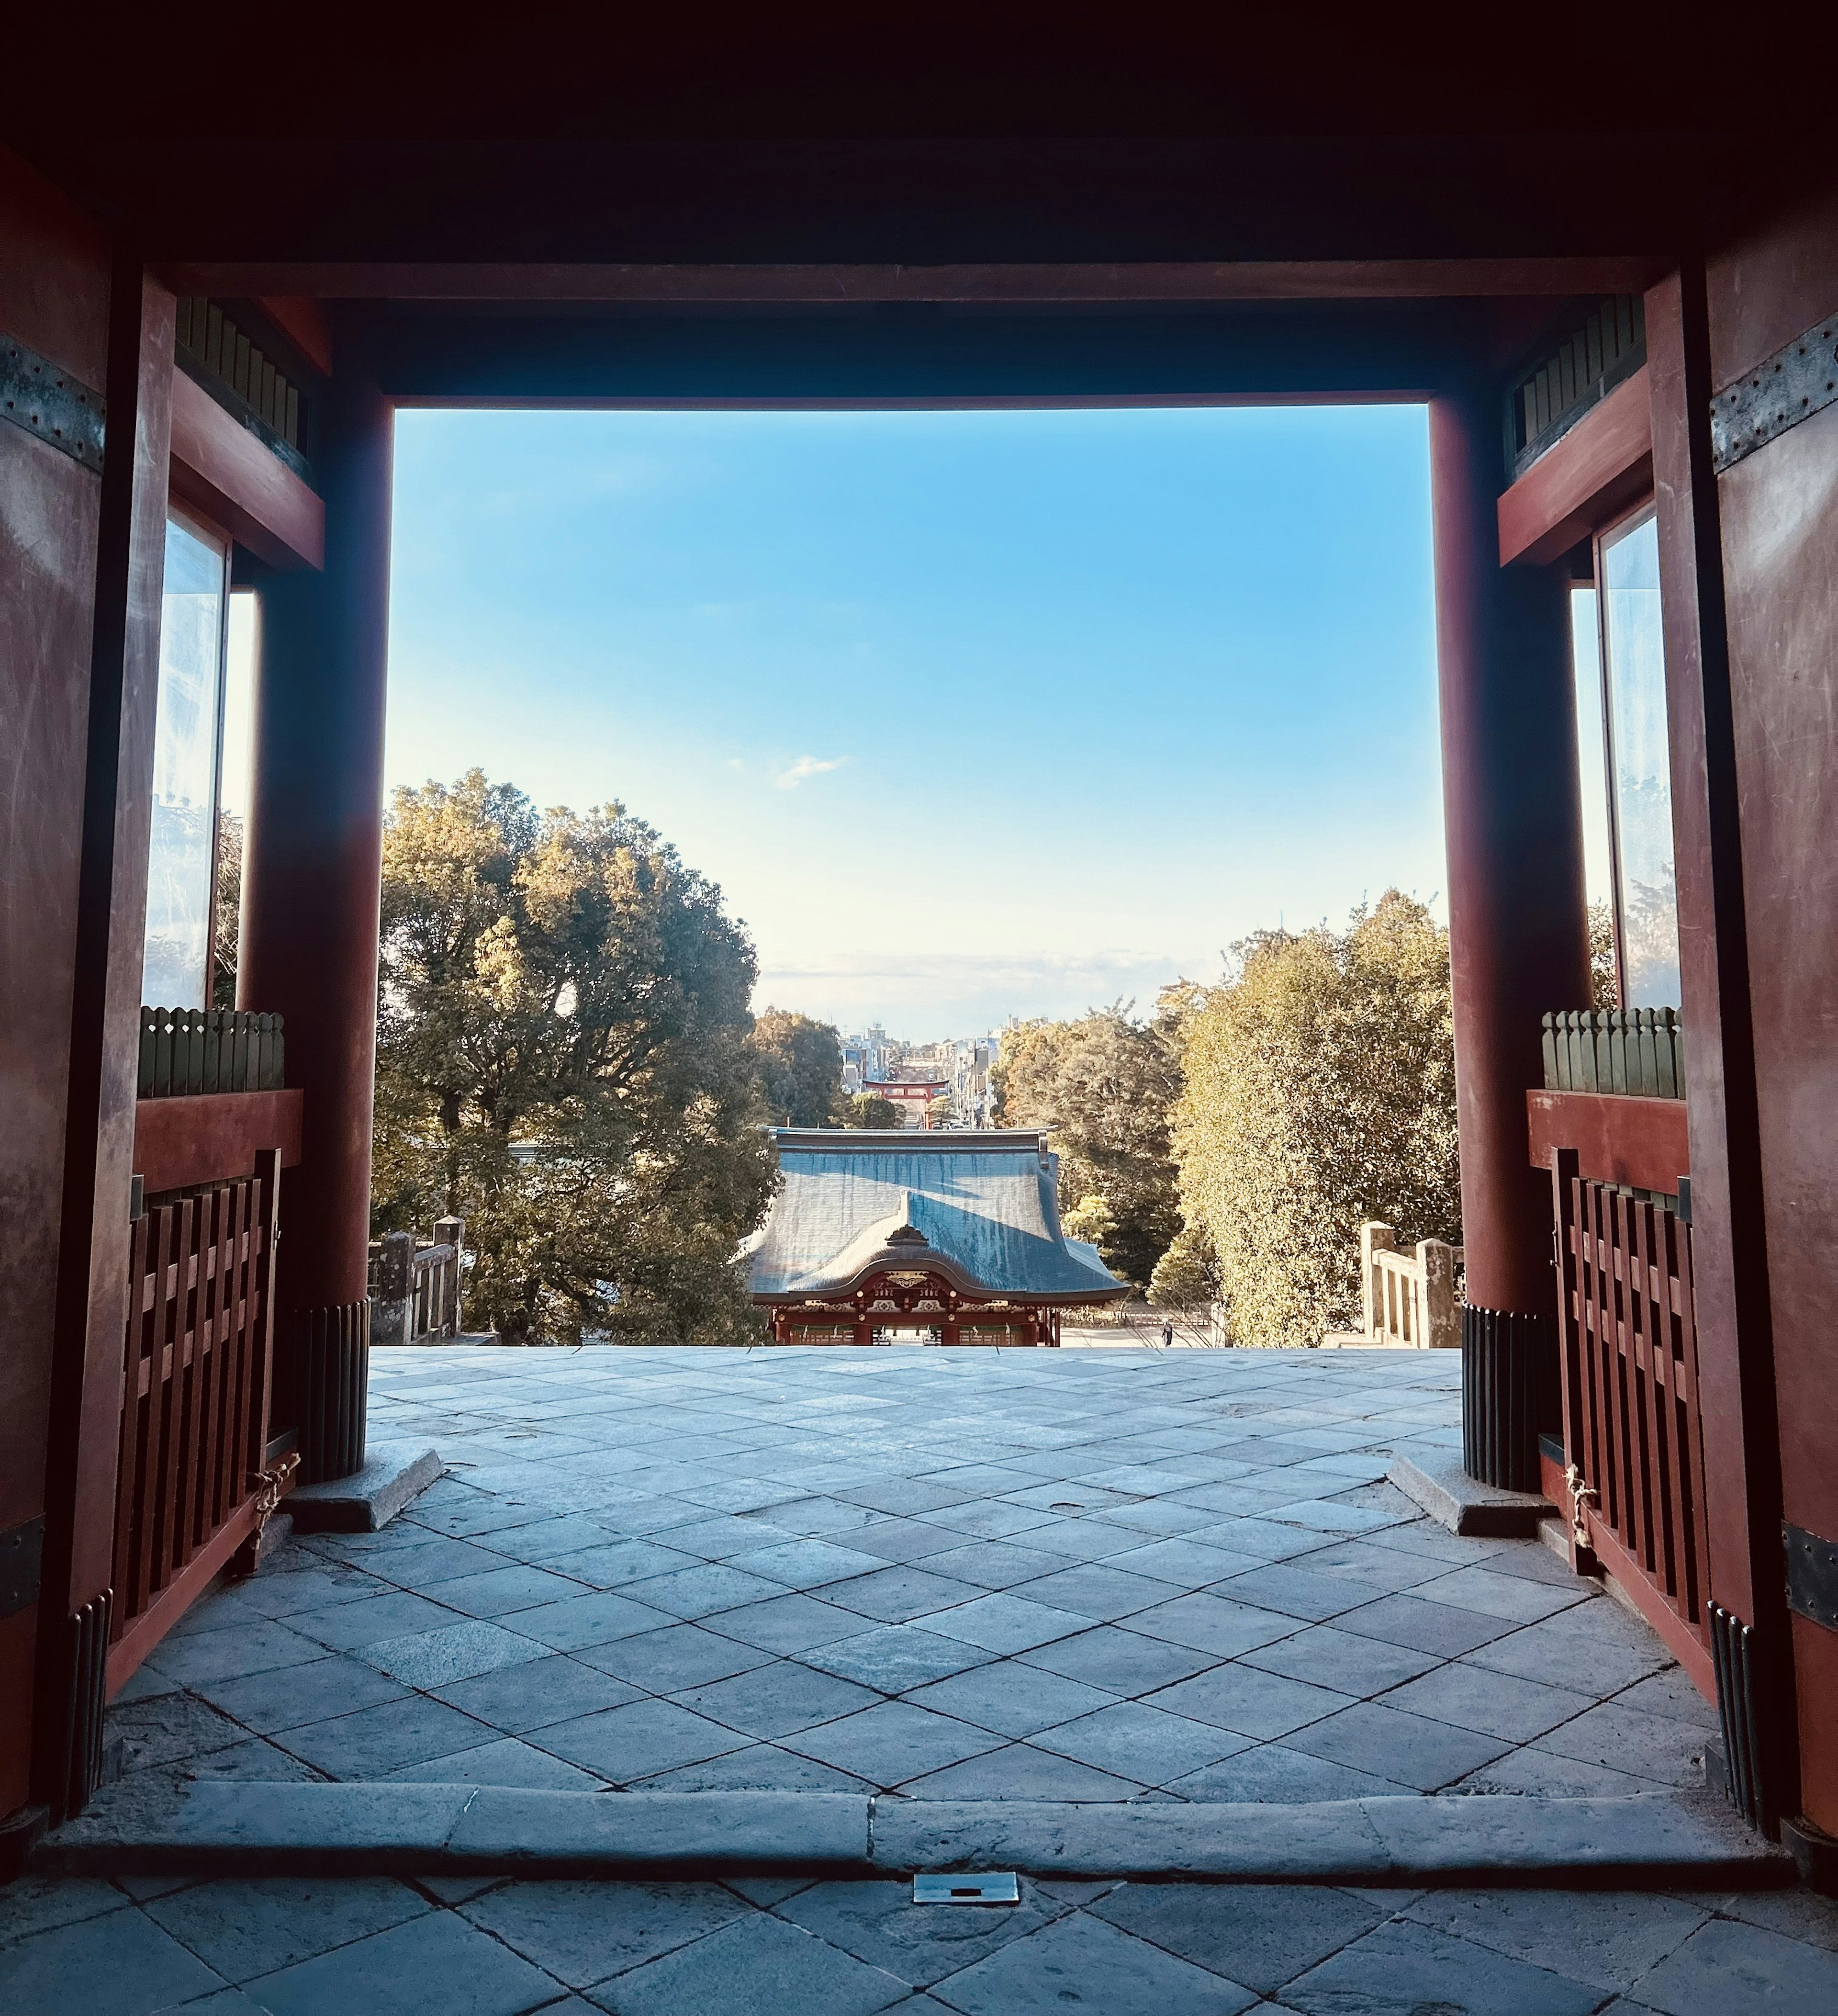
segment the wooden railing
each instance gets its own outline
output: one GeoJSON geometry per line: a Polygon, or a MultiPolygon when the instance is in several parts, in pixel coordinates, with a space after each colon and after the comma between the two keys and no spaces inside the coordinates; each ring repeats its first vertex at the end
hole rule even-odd
{"type": "Polygon", "coordinates": [[[1690,1232],[1669,1200],[1585,1176],[1574,1149],[1559,1149],[1553,1158],[1554,1201],[1558,1212],[1566,1471],[1576,1553],[1592,1552],[1635,1597],[1701,1687],[1709,1672],[1708,1564],[1690,1232]]]}
{"type": "Polygon", "coordinates": [[[272,1148],[257,1154],[255,1174],[156,1205],[132,1220],[113,1571],[115,1599],[109,1662],[110,1690],[118,1689],[220,1570],[254,1542],[290,1478],[291,1458],[270,1471],[265,1466],[272,1384],[273,1315],[272,1293],[281,1155],[272,1148]]]}
{"type": "Polygon", "coordinates": [[[432,1243],[419,1246],[413,1234],[399,1231],[371,1244],[369,1271],[372,1342],[377,1344],[412,1344],[429,1338],[458,1335],[461,1327],[461,1255],[465,1221],[455,1217],[436,1221],[432,1243]]]}
{"type": "Polygon", "coordinates": [[[1372,1344],[1436,1348],[1459,1348],[1461,1342],[1460,1300],[1456,1287],[1456,1270],[1463,1257],[1462,1250],[1435,1239],[1417,1241],[1413,1253],[1397,1249],[1394,1228],[1379,1222],[1365,1222],[1360,1228],[1363,1328],[1366,1341],[1372,1344]]]}
{"type": "Polygon", "coordinates": [[[283,1017],[248,1011],[143,1007],[141,1010],[137,1096],[139,1100],[210,1093],[281,1090],[285,1084],[283,1017]]]}
{"type": "Polygon", "coordinates": [[[1685,1095],[1683,1036],[1677,1011],[1671,1007],[1563,1011],[1543,1016],[1544,1078],[1545,1090],[1682,1099],[1685,1095]]]}

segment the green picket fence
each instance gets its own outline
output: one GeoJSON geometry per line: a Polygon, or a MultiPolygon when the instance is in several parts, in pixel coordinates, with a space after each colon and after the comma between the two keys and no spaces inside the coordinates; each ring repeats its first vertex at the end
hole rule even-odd
{"type": "Polygon", "coordinates": [[[137,1096],[142,1099],[211,1093],[275,1090],[285,1088],[283,1018],[281,1015],[237,1010],[174,1009],[144,1006],[141,1010],[137,1096]]]}

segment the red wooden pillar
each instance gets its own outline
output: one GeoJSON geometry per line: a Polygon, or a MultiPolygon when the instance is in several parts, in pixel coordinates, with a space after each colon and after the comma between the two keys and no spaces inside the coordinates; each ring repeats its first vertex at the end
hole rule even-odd
{"type": "Polygon", "coordinates": [[[348,1475],[364,1462],[369,1344],[367,1270],[375,1049],[393,427],[393,410],[346,345],[324,396],[316,471],[327,509],[325,570],[275,575],[263,589],[262,655],[257,689],[239,972],[239,1003],[284,1016],[289,1080],[304,1093],[304,1161],[286,1189],[277,1323],[277,1420],[297,1429],[304,1481],[348,1475]]]}
{"type": "Polygon", "coordinates": [[[1464,1458],[1471,1473],[1509,1488],[1537,1489],[1538,1428],[1556,1426],[1556,1334],[1548,1180],[1529,1166],[1526,1091],[1541,1082],[1541,1016],[1588,1003],[1588,938],[1566,581],[1555,569],[1500,567],[1496,500],[1504,485],[1500,409],[1491,392],[1472,387],[1432,399],[1430,425],[1438,659],[1467,1306],[1463,1311],[1464,1458]]]}

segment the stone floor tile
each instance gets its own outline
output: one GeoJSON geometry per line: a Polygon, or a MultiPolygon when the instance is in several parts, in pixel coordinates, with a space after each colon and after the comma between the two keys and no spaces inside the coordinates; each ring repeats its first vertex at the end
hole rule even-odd
{"type": "Polygon", "coordinates": [[[1283,1987],[1282,2003],[1307,2016],[1423,2016],[1460,2011],[1466,2016],[1591,2016],[1602,1999],[1599,1989],[1418,1924],[1393,1922],[1382,1925],[1283,1987]]]}
{"type": "Polygon", "coordinates": [[[1287,1737],[1289,1747],[1355,1769],[1382,1774],[1426,1793],[1452,1784],[1500,1756],[1508,1746],[1503,1741],[1423,1715],[1405,1713],[1376,1702],[1359,1702],[1287,1737]]]}
{"type": "Polygon", "coordinates": [[[100,1877],[52,1877],[27,1874],[0,1886],[0,1946],[13,1944],[23,1939],[127,1907],[122,1892],[100,1877]]]}
{"type": "Polygon", "coordinates": [[[389,2016],[523,2016],[560,1998],[557,1982],[451,1910],[433,1910],[415,1920],[244,1984],[250,1996],[275,2016],[351,2016],[377,2008],[377,1984],[390,1984],[389,2016]]]}
{"type": "Polygon", "coordinates": [[[1157,1499],[1110,1508],[1102,1517],[1106,1522],[1149,1537],[1178,1537],[1218,1524],[1216,1514],[1207,1508],[1186,1505],[1171,1499],[1157,1499]]]}
{"type": "Polygon", "coordinates": [[[1591,1708],[1538,1739],[1536,1748],[1582,1762],[1632,1773],[1684,1787],[1702,1783],[1702,1760],[1707,1731],[1697,1722],[1685,1723],[1613,1703],[1591,1708]]]}
{"type": "Polygon", "coordinates": [[[558,1652],[573,1652],[663,1628],[672,1620],[670,1614],[656,1605],[620,1593],[601,1592],[574,1597],[516,1614],[516,1629],[518,1635],[558,1652]]]}
{"type": "Polygon", "coordinates": [[[634,1538],[615,1540],[602,1532],[599,1543],[554,1558],[547,1564],[555,1573],[570,1578],[575,1583],[606,1590],[622,1589],[646,1579],[700,1566],[705,1558],[692,1549],[681,1548],[673,1543],[634,1538]]]}
{"type": "MultiPolygon", "coordinates": [[[[304,1662],[322,1654],[315,1618],[331,1614],[321,1612],[295,1619],[288,1625],[268,1619],[164,1640],[149,1656],[148,1663],[170,1679],[184,1684],[231,1679],[304,1662]]],[[[370,1600],[383,1604],[415,1603],[419,1600],[393,1595],[370,1600]]],[[[424,1608],[439,1617],[436,1607],[428,1604],[424,1608]]]]}
{"type": "Polygon", "coordinates": [[[793,2011],[824,2016],[866,2016],[908,1999],[906,1983],[774,1915],[755,1912],[594,1990],[588,1999],[617,2016],[793,2016],[793,2011]]]}
{"type": "Polygon", "coordinates": [[[674,1693],[683,1687],[723,1678],[770,1661],[773,1653],[694,1625],[674,1623],[664,1628],[617,1640],[602,1646],[582,1648],[574,1656],[578,1662],[650,1694],[674,1693]]]}
{"type": "Polygon", "coordinates": [[[1275,1503],[1268,1509],[1268,1517],[1274,1521],[1322,1533],[1358,1535],[1397,1522],[1397,1514],[1333,1496],[1319,1496],[1275,1503]]]}
{"type": "Polygon", "coordinates": [[[1335,1621],[1341,1630],[1451,1658],[1469,1653],[1514,1628],[1509,1622],[1480,1612],[1430,1603],[1411,1593],[1385,1597],[1338,1616],[1335,1621]]]}
{"type": "Polygon", "coordinates": [[[1151,1706],[1260,1740],[1281,1737],[1349,1707],[1348,1697],[1339,1693],[1238,1663],[1221,1665],[1162,1690],[1149,1697],[1151,1706]]]}
{"type": "Polygon", "coordinates": [[[1716,1734],[1720,1724],[1715,1705],[1707,1701],[1679,1667],[1673,1667],[1648,1676],[1614,1697],[1613,1705],[1620,1708],[1657,1714],[1696,1725],[1705,1735],[1716,1734]]]}
{"type": "Polygon", "coordinates": [[[890,1695],[901,1694],[988,1661],[994,1656],[981,1647],[927,1630],[919,1624],[908,1623],[881,1626],[800,1655],[805,1664],[890,1695]]]}
{"type": "Polygon", "coordinates": [[[1405,1909],[1403,1916],[1541,1967],[1607,1989],[1628,1989],[1707,1921],[1707,1910],[1682,1899],[1638,1892],[1516,1889],[1431,1892],[1405,1909]]]}
{"type": "Polygon", "coordinates": [[[1322,1622],[1333,1619],[1383,1593],[1343,1576],[1318,1575],[1306,1564],[1271,1564],[1230,1578],[1218,1585],[1212,1593],[1225,1599],[1290,1616],[1302,1622],[1322,1622]]]}
{"type": "Polygon", "coordinates": [[[181,1769],[185,1779],[225,1780],[261,1782],[286,1782],[312,1780],[322,1775],[279,1747],[278,1741],[252,1737],[242,1742],[185,1759],[181,1769]]]}
{"type": "MultiPolygon", "coordinates": [[[[365,1566],[369,1577],[400,1587],[421,1592],[437,1583],[503,1568],[509,1556],[522,1559],[519,1549],[523,1536],[538,1529],[531,1527],[509,1528],[496,1536],[496,1547],[472,1541],[421,1534],[419,1545],[402,1546],[368,1557],[365,1566]]],[[[353,1600],[348,1597],[330,1597],[327,1600],[353,1600]]]]}
{"type": "MultiPolygon", "coordinates": [[[[290,1615],[388,1592],[391,1581],[373,1574],[333,1563],[315,1563],[313,1568],[290,1573],[260,1572],[236,1584],[237,1601],[243,1609],[282,1621],[290,1615]]],[[[200,1620],[214,1613],[214,1602],[197,1606],[200,1620]]]]}
{"type": "MultiPolygon", "coordinates": [[[[938,1551],[960,1544],[964,1535],[995,1539],[1013,1539],[1055,1523],[1055,1515],[1038,1508],[1018,1507],[998,1499],[972,1501],[965,1504],[937,1509],[907,1523],[933,1530],[942,1543],[938,1551]]],[[[881,1551],[866,1537],[876,1528],[865,1528],[855,1543],[871,1552],[881,1551]]]]}
{"type": "Polygon", "coordinates": [[[762,1547],[792,1543],[803,1537],[790,1528],[768,1520],[764,1514],[746,1516],[721,1514],[670,1529],[667,1549],[685,1557],[666,1567],[687,1566],[696,1560],[724,1561],[762,1547]]]}
{"type": "Polygon", "coordinates": [[[590,1988],[750,1914],[750,1906],[718,1884],[693,1881],[653,1883],[556,1881],[513,1882],[461,1906],[461,1916],[501,1939],[515,1952],[574,1989],[590,1988]]]}
{"type": "Polygon", "coordinates": [[[124,1769],[131,1772],[209,1753],[245,1740],[246,1730],[206,1701],[184,1693],[110,1709],[105,1719],[105,1741],[120,1741],[124,1746],[124,1769]]]}
{"type": "Polygon", "coordinates": [[[1389,1528],[1373,1535],[1372,1544],[1457,1566],[1474,1563],[1523,1543],[1501,1539],[1494,1540],[1451,1534],[1438,1523],[1426,1517],[1404,1525],[1389,1528]]]}
{"type": "Polygon", "coordinates": [[[915,1986],[926,1986],[1063,1916],[1068,1906],[1024,1879],[1019,1906],[917,1906],[912,1902],[910,1880],[822,1882],[805,1888],[775,1906],[776,1914],[860,1960],[915,1986]]]}
{"type": "Polygon", "coordinates": [[[1470,1654],[1474,1663],[1534,1680],[1545,1680],[1559,1675],[1573,1681],[1587,1675],[1589,1686],[1604,1695],[1617,1693],[1647,1676],[1668,1669],[1674,1663],[1655,1634],[1611,1600],[1584,1604],[1497,1636],[1470,1654]]]}
{"type": "Polygon", "coordinates": [[[1636,1796],[1666,1789],[1661,1781],[1563,1756],[1534,1743],[1511,1751],[1466,1776],[1455,1789],[1463,1792],[1528,1794],[1566,1798],[1636,1796]]]}
{"type": "Polygon", "coordinates": [[[112,1705],[124,1706],[141,1701],[169,1696],[179,1690],[181,1683],[159,1672],[156,1668],[143,1663],[114,1695],[112,1705]]]}
{"type": "Polygon", "coordinates": [[[1111,1622],[1182,1598],[1177,1587],[1125,1566],[1135,1558],[1126,1553],[1104,1563],[1082,1563],[1067,1568],[1055,1561],[1052,1571],[1013,1590],[1026,1600],[1070,1612],[1095,1622],[1111,1622]]]}
{"type": "Polygon", "coordinates": [[[997,1747],[1000,1739],[991,1732],[902,1701],[888,1701],[784,1739],[782,1747],[811,1756],[885,1790],[997,1747]]]}
{"type": "Polygon", "coordinates": [[[440,1602],[467,1616],[480,1618],[498,1618],[581,1594],[584,1583],[561,1573],[525,1564],[513,1563],[432,1584],[430,1591],[440,1602]]]}
{"type": "Polygon", "coordinates": [[[738,1749],[632,1782],[635,1789],[678,1792],[757,1790],[860,1793],[865,1795],[876,1788],[854,1775],[768,1742],[751,1742],[738,1749]]]}
{"type": "Polygon", "coordinates": [[[385,1877],[306,1878],[275,1877],[202,1882],[145,1904],[146,1914],[225,1980],[239,1984],[419,1917],[430,1906],[409,1885],[385,1877]]]}
{"type": "Polygon", "coordinates": [[[852,1713],[873,1704],[878,1697],[871,1689],[789,1660],[781,1660],[739,1675],[682,1690],[672,1697],[682,1705],[751,1737],[774,1739],[852,1713]]]}
{"type": "Polygon", "coordinates": [[[144,1915],[133,1907],[41,1931],[0,1949],[0,2009],[21,2016],[146,2016],[222,1989],[224,1979],[144,1915]]]}
{"type": "Polygon", "coordinates": [[[1138,1702],[1124,1701],[1070,1722],[1042,1730],[1031,1739],[1035,1747],[1070,1756],[1093,1767],[1148,1786],[1163,1786],[1250,1746],[1249,1737],[1138,1702]]]}
{"type": "Polygon", "coordinates": [[[341,1654],[325,1655],[299,1665],[282,1668],[231,1680],[197,1683],[195,1691],[246,1728],[264,1734],[405,1697],[409,1690],[361,1660],[341,1654]]]}
{"type": "MultiPolygon", "coordinates": [[[[1353,1539],[1326,1546],[1310,1553],[1301,1564],[1310,1575],[1345,1579],[1365,1589],[1372,1596],[1394,1593],[1430,1581],[1447,1571],[1445,1564],[1382,1545],[1376,1540],[1353,1539]]],[[[1539,1545],[1538,1551],[1560,1567],[1539,1545]]]]}
{"type": "Polygon", "coordinates": [[[160,2016],[268,2016],[268,2013],[239,1989],[226,1987],[199,1998],[168,2006],[160,2016]]]}
{"type": "Polygon", "coordinates": [[[1300,1628],[1298,1618],[1206,1591],[1196,1591],[1131,1615],[1128,1622],[1131,1630],[1221,1658],[1232,1658],[1291,1636],[1300,1628]]]}
{"type": "Polygon", "coordinates": [[[1197,1802],[1288,1804],[1397,1795],[1410,1788],[1367,1770],[1352,1769],[1273,1741],[1247,1749],[1174,1782],[1166,1789],[1197,1802]]]}
{"type": "Polygon", "coordinates": [[[1740,1892],[1710,1898],[1692,1895],[1681,1900],[1687,1903],[1714,1905],[1717,1912],[1838,1953],[1838,1902],[1800,1887],[1792,1889],[1740,1892]]]}
{"type": "Polygon", "coordinates": [[[916,1515],[947,1507],[959,1506],[987,1495],[978,1489],[940,1480],[924,1481],[904,1478],[838,1490],[829,1495],[844,1501],[886,1514],[916,1515]]]}
{"type": "Polygon", "coordinates": [[[1107,2016],[1234,2016],[1257,2000],[1253,1991],[1128,1935],[1081,1910],[1064,1916],[1031,1936],[1006,1943],[991,1956],[935,1985],[936,1997],[968,2016],[1062,2016],[1068,2008],[1088,2008],[1107,2016]]]}
{"type": "Polygon", "coordinates": [[[1117,1525],[1110,1516],[1059,1517],[1052,1524],[1034,1528],[1019,1536],[1030,1549],[1056,1555],[1067,1561],[1098,1561],[1131,1551],[1143,1545],[1142,1535],[1137,1530],[1117,1525]]]}
{"type": "Polygon", "coordinates": [[[783,1583],[725,1564],[699,1562],[696,1565],[629,1585],[629,1594],[652,1609],[685,1621],[702,1621],[717,1613],[753,1604],[782,1593],[783,1583]]]}
{"type": "Polygon", "coordinates": [[[1280,1640],[1243,1654],[1243,1663],[1329,1687],[1355,1697],[1369,1697],[1415,1679],[1441,1665],[1437,1656],[1343,1632],[1330,1625],[1310,1626],[1280,1640]]]}
{"type": "Polygon", "coordinates": [[[606,1543],[608,1528],[592,1514],[568,1513],[483,1536],[477,1543],[467,1543],[500,1558],[508,1557],[546,1566],[568,1553],[606,1543]]]}
{"type": "Polygon", "coordinates": [[[1121,1697],[1136,1697],[1203,1671],[1217,1663],[1211,1654],[1142,1635],[1120,1626],[1107,1624],[1023,1655],[1023,1663],[1053,1672],[1121,1697]]]}
{"type": "Polygon", "coordinates": [[[338,1780],[358,1780],[381,1776],[402,1766],[454,1753],[491,1739],[497,1732],[443,1703],[415,1695],[279,1733],[282,1748],[338,1780]]]}
{"type": "Polygon", "coordinates": [[[1142,1782],[1024,1742],[1014,1742],[904,1784],[899,1789],[902,1798],[962,1800],[1043,1800],[1086,1803],[1125,1801],[1139,1797],[1149,1788],[1142,1782]]]}
{"type": "Polygon", "coordinates": [[[1004,1661],[987,1665],[914,1692],[908,1697],[915,1705],[1012,1737],[1022,1737],[1112,1704],[1118,1697],[1099,1687],[1029,1665],[1004,1661]]]}
{"type": "Polygon", "coordinates": [[[515,1734],[638,1699],[641,1690],[577,1659],[559,1654],[504,1666],[432,1690],[437,1698],[498,1729],[515,1734]]]}
{"type": "Polygon", "coordinates": [[[1560,1687],[1497,1673],[1463,1661],[1444,1665],[1383,1695],[1384,1707],[1430,1717],[1506,1741],[1522,1744],[1554,1729],[1593,1705],[1592,1697],[1560,1687]]]}
{"type": "Polygon", "coordinates": [[[400,1768],[386,1775],[389,1779],[406,1783],[479,1784],[543,1790],[594,1791],[603,1789],[606,1780],[516,1738],[505,1737],[468,1749],[400,1768]]]}
{"type": "Polygon", "coordinates": [[[979,1538],[928,1557],[926,1571],[969,1584],[980,1590],[1002,1590],[1051,1575],[1064,1567],[1063,1557],[1029,1546],[1024,1536],[1017,1542],[979,1538]]]}
{"type": "Polygon", "coordinates": [[[419,1689],[437,1689],[502,1669],[529,1663],[541,1655],[541,1645],[505,1626],[482,1620],[467,1620],[398,1638],[381,1640],[358,1648],[358,1657],[394,1680],[419,1689]]]}
{"type": "Polygon", "coordinates": [[[769,1524],[775,1529],[804,1535],[847,1534],[865,1528],[880,1517],[871,1508],[817,1495],[773,1506],[769,1524]]]}
{"type": "Polygon", "coordinates": [[[797,1654],[861,1633],[863,1628],[861,1613],[835,1602],[836,1591],[829,1589],[822,1600],[800,1593],[779,1596],[719,1614],[708,1621],[707,1629],[739,1643],[777,1654],[797,1654]]]}
{"type": "Polygon", "coordinates": [[[802,1537],[758,1547],[732,1558],[728,1566],[788,1587],[810,1590],[875,1572],[884,1565],[881,1557],[836,1540],[815,1537],[802,1537]]]}
{"type": "Polygon", "coordinates": [[[1422,1598],[1518,1623],[1534,1623],[1584,1601],[1610,1600],[1593,1595],[1588,1586],[1577,1577],[1556,1584],[1494,1572],[1490,1564],[1464,1567],[1416,1586],[1412,1593],[1422,1598]]]}
{"type": "Polygon", "coordinates": [[[886,1568],[825,1588],[824,1600],[879,1622],[889,1623],[908,1622],[969,1602],[984,1593],[979,1587],[916,1567],[905,1565],[886,1568]]]}
{"type": "Polygon", "coordinates": [[[1031,1651],[1088,1629],[1089,1618],[1005,1592],[978,1596],[975,1600],[929,1615],[928,1629],[1004,1656],[1031,1651]]]}
{"type": "Polygon", "coordinates": [[[1838,2009],[1838,1954],[1753,1924],[1716,1919],[1700,1928],[1641,1979],[1633,1999],[1668,2016],[1788,2016],[1838,2009]]]}
{"type": "Polygon", "coordinates": [[[645,1700],[552,1725],[531,1733],[538,1746],[612,1783],[624,1784],[679,1766],[700,1762],[744,1746],[746,1736],[665,1700],[645,1700]]]}
{"type": "Polygon", "coordinates": [[[355,1651],[370,1643],[439,1628],[459,1621],[456,1612],[412,1591],[400,1590],[297,1615],[290,1621],[290,1629],[336,1651],[355,1651]]]}
{"type": "Polygon", "coordinates": [[[1390,1906],[1369,1902],[1340,1888],[1302,1885],[1235,1884],[1228,1886],[1133,1883],[1118,1886],[1087,1907],[1093,1914],[1138,1938],[1268,1995],[1381,1924],[1390,1914],[1390,1906]]]}
{"type": "Polygon", "coordinates": [[[1063,1481],[1047,1481],[1005,1494],[1006,1502],[1053,1512],[1087,1514],[1100,1514],[1112,1507],[1131,1503],[1139,1495],[1103,1490],[1086,1485],[1073,1483],[1067,1478],[1063,1481]]]}

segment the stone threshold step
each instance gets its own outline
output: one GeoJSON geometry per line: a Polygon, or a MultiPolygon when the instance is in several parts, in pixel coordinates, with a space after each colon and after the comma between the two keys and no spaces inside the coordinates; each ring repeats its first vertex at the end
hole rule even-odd
{"type": "Polygon", "coordinates": [[[1701,1793],[1572,1799],[1510,1795],[1397,1796],[1298,1804],[977,1802],[797,1792],[588,1793],[462,1785],[174,1781],[149,1774],[104,1790],[85,1814],[44,1838],[30,1858],[34,1870],[59,1875],[492,1874],[593,1877],[790,1873],[862,1877],[952,1870],[1012,1870],[1039,1875],[1414,1885],[1765,1887],[1793,1881],[1791,1859],[1744,1828],[1723,1804],[1701,1793]]]}
{"type": "Polygon", "coordinates": [[[1460,1453],[1421,1447],[1396,1454],[1387,1470],[1387,1479],[1433,1517],[1456,1535],[1495,1538],[1538,1538],[1541,1521],[1552,1517],[1555,1508],[1540,1495],[1507,1490],[1480,1481],[1465,1472],[1460,1453]]]}

